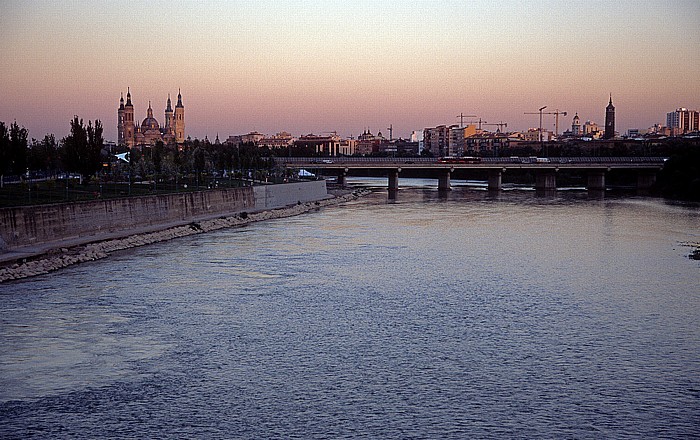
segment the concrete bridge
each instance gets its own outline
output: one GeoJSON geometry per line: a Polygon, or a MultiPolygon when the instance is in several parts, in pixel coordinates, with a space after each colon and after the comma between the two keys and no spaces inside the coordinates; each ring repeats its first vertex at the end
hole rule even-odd
{"type": "Polygon", "coordinates": [[[388,190],[398,190],[400,172],[408,170],[427,170],[438,177],[438,190],[449,190],[451,175],[458,170],[483,170],[488,176],[488,190],[501,190],[503,172],[510,170],[532,170],[535,175],[535,188],[539,190],[556,190],[556,173],[561,170],[573,170],[584,171],[587,175],[587,189],[592,190],[604,190],[606,173],[615,170],[632,170],[637,172],[637,189],[648,189],[655,183],[657,174],[663,167],[666,159],[661,157],[556,157],[546,158],[528,157],[468,158],[445,160],[434,158],[388,158],[366,157],[290,157],[275,159],[278,164],[288,169],[307,169],[324,170],[337,175],[339,184],[345,185],[347,174],[354,170],[373,170],[380,171],[388,177],[388,190]]]}

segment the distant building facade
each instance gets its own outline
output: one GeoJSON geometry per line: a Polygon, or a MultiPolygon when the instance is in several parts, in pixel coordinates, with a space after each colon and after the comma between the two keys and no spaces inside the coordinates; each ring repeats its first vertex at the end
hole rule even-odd
{"type": "Polygon", "coordinates": [[[489,155],[497,156],[502,152],[508,149],[510,145],[510,140],[507,134],[498,132],[498,133],[484,132],[470,136],[465,139],[465,151],[470,154],[489,155]]]}
{"type": "Polygon", "coordinates": [[[523,140],[530,142],[538,142],[536,141],[548,142],[552,141],[554,137],[554,133],[550,131],[542,129],[541,132],[539,128],[531,128],[523,133],[523,140]]]}
{"type": "Polygon", "coordinates": [[[341,138],[335,134],[329,135],[320,135],[308,134],[301,137],[293,143],[297,147],[312,148],[317,155],[326,156],[337,156],[341,154],[341,138]]]}
{"type": "Polygon", "coordinates": [[[278,133],[273,136],[269,137],[267,136],[260,139],[258,143],[258,147],[266,147],[272,150],[277,149],[281,149],[288,148],[293,145],[294,141],[294,137],[289,133],[284,131],[278,133]]]}
{"type": "Polygon", "coordinates": [[[118,145],[123,145],[130,148],[155,145],[159,141],[167,145],[182,144],[185,140],[185,129],[184,108],[180,91],[178,95],[178,101],[173,111],[170,96],[168,96],[165,112],[165,120],[164,127],[160,125],[153,115],[153,111],[150,102],[147,111],[147,116],[140,124],[136,123],[134,109],[131,99],[130,89],[128,89],[126,102],[125,104],[123,94],[120,99],[120,105],[118,109],[118,124],[117,128],[118,138],[118,145]]]}
{"type": "Polygon", "coordinates": [[[679,108],[674,111],[667,113],[667,121],[666,126],[670,128],[673,135],[681,135],[699,130],[700,115],[698,111],[690,110],[686,108],[679,108]]]}
{"type": "Polygon", "coordinates": [[[381,131],[376,135],[372,134],[369,129],[365,129],[362,134],[358,137],[357,142],[355,148],[355,152],[360,155],[368,155],[379,152],[379,145],[383,142],[384,138],[382,135],[381,131]]]}
{"type": "Polygon", "coordinates": [[[433,128],[425,128],[423,134],[423,149],[431,153],[435,156],[448,156],[449,128],[445,125],[441,125],[433,128]]]}
{"type": "Polygon", "coordinates": [[[589,120],[584,123],[582,133],[583,137],[594,139],[599,139],[602,137],[602,133],[599,128],[598,124],[589,120]]]}

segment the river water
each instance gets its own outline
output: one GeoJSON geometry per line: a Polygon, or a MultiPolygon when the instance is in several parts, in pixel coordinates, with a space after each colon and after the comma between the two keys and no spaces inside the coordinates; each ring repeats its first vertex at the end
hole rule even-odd
{"type": "Polygon", "coordinates": [[[0,438],[373,438],[459,439],[476,438],[698,438],[700,430],[700,263],[686,258],[692,249],[681,243],[700,240],[700,208],[643,197],[590,197],[582,191],[559,191],[554,197],[539,197],[533,191],[513,190],[496,195],[460,186],[443,196],[426,182],[414,181],[389,200],[384,189],[354,202],[309,214],[189,237],[113,254],[106,259],[0,287],[0,438]]]}

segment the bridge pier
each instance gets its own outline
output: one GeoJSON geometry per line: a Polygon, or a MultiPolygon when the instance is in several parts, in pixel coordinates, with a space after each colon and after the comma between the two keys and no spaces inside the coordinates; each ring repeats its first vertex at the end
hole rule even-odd
{"type": "Polygon", "coordinates": [[[398,180],[399,174],[399,170],[389,170],[388,175],[388,187],[389,191],[397,191],[399,188],[399,178],[398,180]]]}
{"type": "Polygon", "coordinates": [[[637,176],[637,190],[649,190],[656,182],[657,175],[656,171],[644,170],[639,170],[637,176]]]}
{"type": "Polygon", "coordinates": [[[345,186],[347,182],[347,173],[343,170],[344,171],[339,171],[337,178],[337,184],[340,186],[345,186]]]}
{"type": "Polygon", "coordinates": [[[587,189],[597,191],[601,190],[605,190],[605,170],[592,170],[588,172],[587,185],[587,189]]]}
{"type": "Polygon", "coordinates": [[[501,190],[502,186],[502,172],[499,170],[490,170],[488,176],[488,191],[497,191],[501,190]]]}
{"type": "Polygon", "coordinates": [[[551,191],[556,190],[556,174],[554,170],[549,169],[536,172],[535,177],[536,177],[535,188],[536,190],[547,191],[551,191]]]}
{"type": "Polygon", "coordinates": [[[450,191],[451,189],[451,171],[449,170],[445,170],[439,175],[438,182],[438,190],[441,191],[450,191]]]}

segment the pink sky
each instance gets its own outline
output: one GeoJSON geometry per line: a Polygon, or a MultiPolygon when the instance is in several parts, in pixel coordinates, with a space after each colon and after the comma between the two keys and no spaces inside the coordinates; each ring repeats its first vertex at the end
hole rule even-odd
{"type": "MultiPolygon", "coordinates": [[[[162,122],[168,92],[175,98],[180,87],[185,107],[187,135],[204,139],[256,131],[271,134],[284,130],[296,135],[336,131],[342,136],[359,135],[366,128],[388,134],[387,126],[393,125],[395,138],[434,125],[457,123],[460,112],[477,115],[489,122],[507,122],[509,131],[538,126],[538,115],[524,115],[543,106],[570,112],[560,120],[560,131],[570,126],[573,115],[602,124],[609,94],[613,94],[619,132],[665,122],[665,113],[682,106],[700,110],[700,1],[542,1],[360,1],[102,2],[5,2],[0,17],[0,85],[0,121],[24,125],[35,139],[51,132],[60,138],[68,134],[71,116],[103,120],[107,140],[116,140],[118,96],[130,86],[138,120],[143,119],[150,99],[157,119],[162,122]]],[[[544,126],[553,129],[554,117],[548,117],[544,126]]]]}

